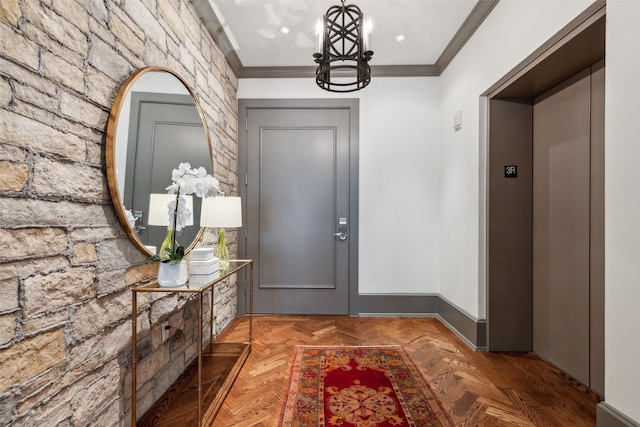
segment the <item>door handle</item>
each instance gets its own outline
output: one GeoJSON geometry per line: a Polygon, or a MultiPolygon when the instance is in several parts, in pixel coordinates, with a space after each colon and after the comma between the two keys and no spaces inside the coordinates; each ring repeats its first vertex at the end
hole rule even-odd
{"type": "Polygon", "coordinates": [[[137,210],[133,212],[133,217],[134,221],[133,228],[135,233],[138,234],[142,231],[146,229],[146,227],[142,226],[143,222],[143,211],[142,211],[137,210]]]}
{"type": "Polygon", "coordinates": [[[338,237],[340,241],[345,241],[348,237],[347,233],[348,227],[348,221],[346,217],[341,217],[338,221],[338,232],[334,233],[333,234],[334,237],[338,237]]]}

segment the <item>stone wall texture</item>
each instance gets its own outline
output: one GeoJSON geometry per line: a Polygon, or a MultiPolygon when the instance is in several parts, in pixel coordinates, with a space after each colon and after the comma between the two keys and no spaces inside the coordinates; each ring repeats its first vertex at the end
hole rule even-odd
{"type": "MultiPolygon", "coordinates": [[[[106,127],[110,109],[120,86],[135,70],[152,65],[165,66],[180,74],[196,94],[206,117],[213,149],[213,173],[229,195],[237,193],[237,79],[188,0],[0,0],[0,249],[0,426],[127,426],[131,424],[131,287],[154,279],[158,269],[129,241],[117,218],[109,195],[105,162],[106,127]]],[[[143,413],[196,355],[197,308],[194,299],[163,294],[141,294],[136,322],[139,333],[138,415],[143,413]],[[162,343],[160,326],[168,319],[172,337],[162,343]]],[[[216,335],[236,316],[236,282],[230,279],[216,294],[214,304],[216,335]]],[[[208,231],[201,244],[211,245],[216,236],[208,231]]],[[[210,299],[205,302],[205,311],[210,310],[210,299]]]]}

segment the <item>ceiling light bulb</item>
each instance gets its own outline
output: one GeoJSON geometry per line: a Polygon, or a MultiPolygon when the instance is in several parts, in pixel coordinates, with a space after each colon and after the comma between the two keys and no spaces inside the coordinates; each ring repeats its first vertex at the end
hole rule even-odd
{"type": "Polygon", "coordinates": [[[291,31],[290,30],[288,27],[284,26],[280,28],[280,32],[283,34],[287,34],[291,31]]]}
{"type": "Polygon", "coordinates": [[[363,29],[364,33],[363,42],[363,47],[365,52],[368,51],[372,51],[371,38],[373,25],[371,17],[368,17],[364,22],[363,29]]]}
{"type": "Polygon", "coordinates": [[[405,40],[407,36],[405,35],[407,34],[398,34],[395,38],[396,41],[401,42],[405,40]]]}
{"type": "Polygon", "coordinates": [[[324,24],[322,19],[318,19],[316,23],[316,51],[317,53],[321,53],[323,49],[324,37],[324,24]]]}

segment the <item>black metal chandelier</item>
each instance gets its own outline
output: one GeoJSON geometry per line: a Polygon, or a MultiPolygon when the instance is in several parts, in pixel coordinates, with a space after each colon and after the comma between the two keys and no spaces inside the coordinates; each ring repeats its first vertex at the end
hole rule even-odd
{"type": "Polygon", "coordinates": [[[318,66],[316,73],[316,82],[320,88],[333,92],[353,92],[364,88],[371,82],[371,71],[368,62],[373,55],[371,48],[371,35],[370,20],[365,23],[362,12],[357,5],[345,5],[345,0],[341,0],[341,5],[331,6],[318,24],[316,30],[317,44],[317,52],[313,55],[318,66]]]}

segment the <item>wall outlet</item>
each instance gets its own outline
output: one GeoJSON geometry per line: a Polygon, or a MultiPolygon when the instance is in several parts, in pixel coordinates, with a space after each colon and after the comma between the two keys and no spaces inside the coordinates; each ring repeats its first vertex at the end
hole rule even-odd
{"type": "Polygon", "coordinates": [[[169,322],[170,321],[166,320],[161,324],[161,340],[163,344],[170,336],[170,327],[169,322]]]}

